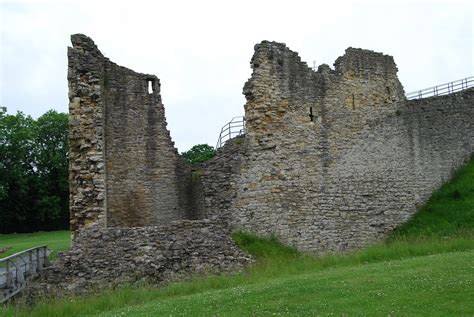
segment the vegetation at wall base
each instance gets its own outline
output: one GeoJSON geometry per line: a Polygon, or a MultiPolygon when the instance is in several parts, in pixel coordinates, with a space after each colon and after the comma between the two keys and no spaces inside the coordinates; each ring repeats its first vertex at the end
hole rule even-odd
{"type": "Polygon", "coordinates": [[[474,228],[474,155],[468,164],[458,171],[449,182],[433,193],[429,200],[425,203],[411,219],[403,225],[397,228],[388,238],[388,242],[396,241],[401,238],[410,239],[446,238],[463,236],[473,238],[474,228]]]}
{"type": "Polygon", "coordinates": [[[234,233],[234,239],[241,247],[254,255],[256,263],[242,273],[193,278],[189,281],[177,282],[160,289],[149,285],[127,286],[104,292],[98,296],[93,295],[61,300],[45,300],[32,308],[5,307],[2,313],[7,316],[114,316],[187,315],[200,316],[217,315],[221,316],[338,315],[421,315],[429,316],[474,315],[474,310],[474,229],[473,225],[474,203],[474,159],[454,177],[453,181],[441,187],[410,221],[396,230],[385,242],[347,254],[330,254],[323,256],[310,256],[283,245],[275,237],[263,238],[243,232],[234,233]]]}

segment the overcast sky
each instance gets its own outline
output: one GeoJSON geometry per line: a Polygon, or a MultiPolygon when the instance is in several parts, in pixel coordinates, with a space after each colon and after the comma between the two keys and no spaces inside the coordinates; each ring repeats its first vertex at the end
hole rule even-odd
{"type": "Polygon", "coordinates": [[[242,89],[245,82],[251,75],[250,62],[255,44],[265,40],[283,42],[311,66],[324,63],[332,65],[347,47],[366,48],[394,56],[399,69],[399,77],[407,92],[424,88],[473,75],[473,10],[472,1],[402,1],[299,1],[295,0],[181,1],[172,0],[160,1],[85,1],[12,1],[0,0],[0,60],[0,106],[6,106],[10,114],[21,111],[36,118],[48,110],[68,111],[67,84],[67,46],[71,46],[70,35],[76,33],[86,34],[93,39],[103,54],[118,64],[140,72],[158,75],[161,82],[161,93],[171,134],[180,153],[199,143],[215,145],[221,127],[233,117],[244,114],[242,89]]]}

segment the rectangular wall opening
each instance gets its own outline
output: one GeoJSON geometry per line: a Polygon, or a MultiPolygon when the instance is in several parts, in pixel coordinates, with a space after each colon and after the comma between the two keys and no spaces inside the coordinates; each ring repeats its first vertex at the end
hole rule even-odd
{"type": "Polygon", "coordinates": [[[153,94],[153,80],[149,79],[147,82],[148,82],[148,94],[153,94]]]}

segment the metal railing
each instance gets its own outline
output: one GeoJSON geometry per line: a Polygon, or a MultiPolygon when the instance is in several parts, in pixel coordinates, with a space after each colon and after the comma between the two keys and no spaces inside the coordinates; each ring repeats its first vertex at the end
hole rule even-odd
{"type": "Polygon", "coordinates": [[[39,274],[40,271],[45,267],[49,265],[49,261],[48,257],[51,253],[50,249],[45,245],[25,250],[4,258],[0,259],[0,303],[4,302],[26,287],[28,281],[39,274]]]}
{"type": "Polygon", "coordinates": [[[418,99],[430,97],[435,96],[446,95],[464,90],[469,88],[474,87],[474,77],[468,77],[463,79],[432,87],[412,92],[406,94],[406,97],[408,100],[413,99],[418,99]]]}
{"type": "MultiPolygon", "coordinates": [[[[407,100],[418,99],[436,96],[446,95],[462,91],[469,88],[474,87],[474,76],[435,86],[407,93],[405,96],[407,100]]],[[[246,131],[246,121],[244,116],[233,117],[231,121],[222,127],[217,143],[216,148],[217,149],[223,146],[227,140],[240,135],[245,135],[246,131]]]]}
{"type": "Polygon", "coordinates": [[[217,143],[216,148],[217,149],[221,147],[225,144],[225,142],[237,136],[244,135],[245,135],[246,131],[246,122],[245,117],[241,116],[237,117],[235,117],[228,123],[222,127],[217,143]]]}

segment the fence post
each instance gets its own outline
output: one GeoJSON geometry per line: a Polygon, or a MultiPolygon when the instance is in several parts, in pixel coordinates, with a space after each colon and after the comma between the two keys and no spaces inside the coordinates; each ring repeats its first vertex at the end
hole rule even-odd
{"type": "Polygon", "coordinates": [[[39,248],[36,248],[36,273],[38,273],[40,269],[41,265],[40,261],[41,261],[40,255],[40,251],[39,248]]]}
{"type": "Polygon", "coordinates": [[[43,247],[43,251],[44,253],[43,254],[44,258],[43,263],[43,267],[47,267],[45,266],[49,265],[49,261],[47,252],[48,248],[45,246],[43,247]]]}
{"type": "Polygon", "coordinates": [[[15,267],[15,284],[18,285],[19,280],[18,278],[19,276],[18,263],[14,263],[15,267]]]}
{"type": "Polygon", "coordinates": [[[12,279],[10,269],[10,264],[8,259],[6,262],[6,286],[7,288],[11,288],[12,286],[12,279]]]}
{"type": "Polygon", "coordinates": [[[35,272],[34,273],[33,260],[33,255],[31,250],[27,253],[29,253],[29,260],[28,264],[29,268],[29,272],[30,276],[33,276],[35,272]]]}

